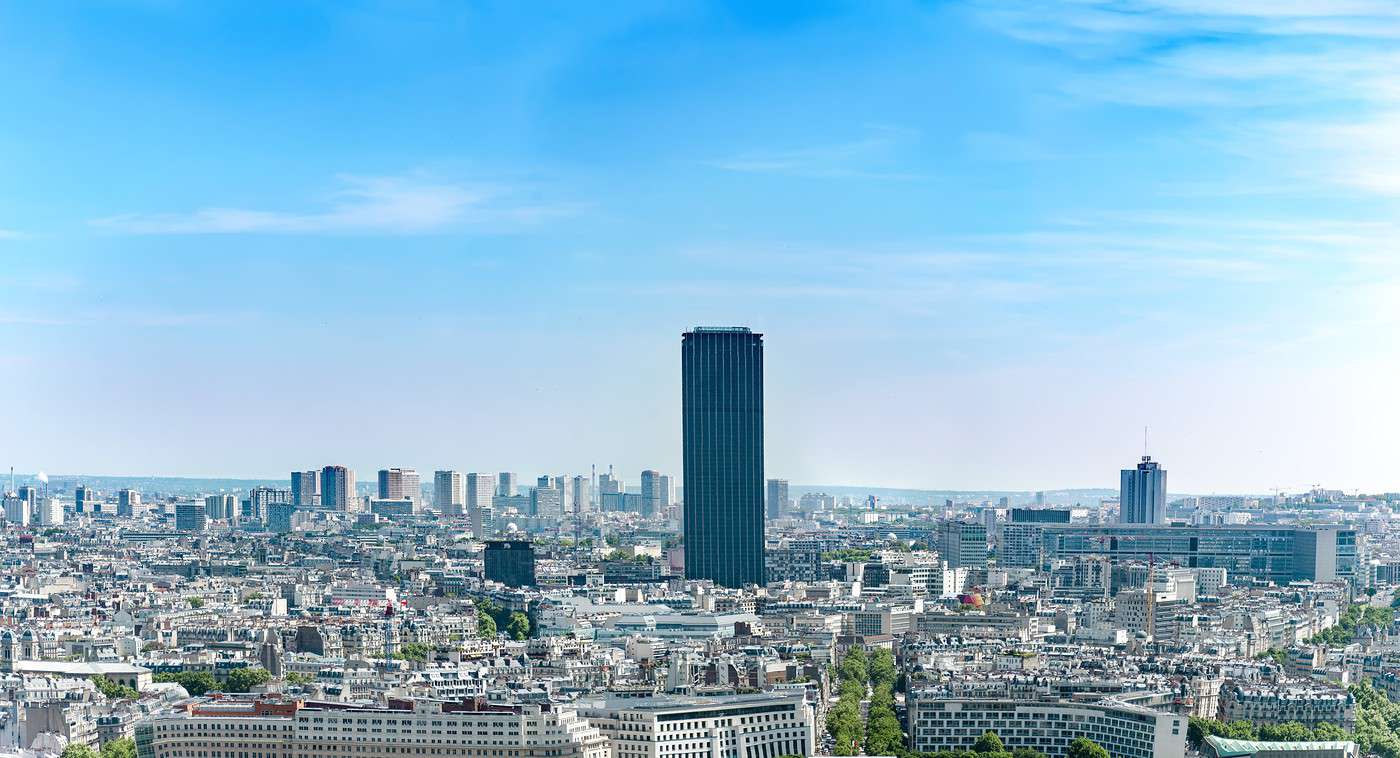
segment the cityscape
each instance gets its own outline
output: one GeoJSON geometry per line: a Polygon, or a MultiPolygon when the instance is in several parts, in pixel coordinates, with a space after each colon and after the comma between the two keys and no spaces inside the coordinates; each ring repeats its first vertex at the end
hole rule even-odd
{"type": "Polygon", "coordinates": [[[509,0],[9,0],[0,16],[0,758],[1400,758],[1400,400],[1400,4],[1390,0],[509,0]]]}
{"type": "Polygon", "coordinates": [[[683,471],[642,470],[633,481],[613,470],[541,475],[531,484],[517,473],[384,467],[367,483],[342,464],[292,471],[286,482],[205,494],[160,492],[158,483],[101,492],[77,476],[13,475],[4,499],[7,578],[0,657],[8,701],[0,732],[13,755],[253,756],[401,755],[770,758],[829,755],[1074,757],[1275,754],[1353,758],[1363,746],[1384,756],[1396,738],[1384,714],[1400,693],[1400,666],[1390,660],[1400,558],[1385,546],[1398,493],[1358,497],[1324,489],[1267,497],[1169,495],[1167,469],[1149,455],[1122,470],[1119,496],[1071,502],[1046,492],[930,502],[798,490],[764,468],[764,336],[743,326],[699,327],[681,339],[683,471]]]}

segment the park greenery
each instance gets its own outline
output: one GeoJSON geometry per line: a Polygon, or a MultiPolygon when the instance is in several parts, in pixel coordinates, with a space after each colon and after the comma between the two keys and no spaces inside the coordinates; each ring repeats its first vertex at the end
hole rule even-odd
{"type": "MultiPolygon", "coordinates": [[[[833,681],[837,687],[838,701],[827,714],[827,729],[834,742],[833,752],[837,755],[877,755],[907,758],[1046,758],[1042,753],[1026,748],[1008,750],[998,735],[989,731],[978,738],[971,750],[947,751],[920,754],[909,751],[903,729],[896,712],[894,695],[899,676],[893,655],[889,649],[878,649],[869,655],[862,647],[853,646],[833,670],[833,681]],[[860,703],[869,695],[867,718],[862,723],[860,703]]],[[[1107,758],[1107,754],[1080,754],[1073,758],[1107,758]]],[[[1101,752],[1102,748],[1086,740],[1088,744],[1101,752]]]]}
{"type": "Polygon", "coordinates": [[[487,597],[477,601],[478,629],[479,636],[490,639],[495,638],[499,630],[504,630],[511,638],[518,641],[528,639],[532,633],[531,623],[527,615],[518,611],[512,612],[507,610],[487,597]]]}
{"type": "Polygon", "coordinates": [[[271,674],[265,669],[258,667],[231,669],[224,684],[220,685],[211,672],[207,671],[164,672],[155,674],[153,678],[155,682],[180,684],[191,696],[199,697],[210,692],[247,693],[254,687],[265,683],[271,680],[271,674]]]}
{"type": "Polygon", "coordinates": [[[1394,622],[1395,608],[1383,608],[1362,604],[1352,604],[1342,613],[1337,624],[1320,632],[1309,639],[1309,643],[1341,647],[1353,642],[1358,632],[1363,629],[1386,629],[1394,622]]]}
{"type": "Polygon", "coordinates": [[[97,675],[91,678],[100,693],[112,700],[127,699],[135,699],[139,697],[139,692],[133,688],[119,684],[104,676],[97,675]]]}
{"type": "Polygon", "coordinates": [[[1286,741],[1328,741],[1351,740],[1356,742],[1362,755],[1374,755],[1380,758],[1400,758],[1400,704],[1394,703],[1368,683],[1349,686],[1349,691],[1355,701],[1356,725],[1351,733],[1336,724],[1322,723],[1311,728],[1298,722],[1278,724],[1256,724],[1245,721],[1224,722],[1193,717],[1189,720],[1188,741],[1194,748],[1207,737],[1214,735],[1232,739],[1253,740],[1269,742],[1286,741]]]}
{"type": "Polygon", "coordinates": [[[102,747],[99,754],[101,758],[136,758],[136,747],[134,739],[127,737],[107,741],[102,747]]]}

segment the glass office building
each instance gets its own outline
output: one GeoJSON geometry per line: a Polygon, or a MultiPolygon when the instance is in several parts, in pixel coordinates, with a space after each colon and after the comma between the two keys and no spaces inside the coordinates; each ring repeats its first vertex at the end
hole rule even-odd
{"type": "Polygon", "coordinates": [[[686,578],[712,580],[718,585],[732,587],[765,583],[764,536],[763,338],[744,327],[712,328],[698,327],[682,336],[684,536],[686,578]]]}

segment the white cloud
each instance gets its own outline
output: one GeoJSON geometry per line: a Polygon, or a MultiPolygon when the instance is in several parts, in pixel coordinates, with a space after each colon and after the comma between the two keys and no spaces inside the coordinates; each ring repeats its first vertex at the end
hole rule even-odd
{"type": "Polygon", "coordinates": [[[509,189],[497,186],[436,183],[413,177],[371,177],[346,175],[339,177],[343,186],[321,210],[288,211],[222,207],[203,208],[187,213],[125,214],[92,220],[94,226],[115,232],[131,234],[235,234],[258,233],[285,234],[419,234],[466,226],[504,227],[569,213],[572,208],[510,204],[509,189]]]}

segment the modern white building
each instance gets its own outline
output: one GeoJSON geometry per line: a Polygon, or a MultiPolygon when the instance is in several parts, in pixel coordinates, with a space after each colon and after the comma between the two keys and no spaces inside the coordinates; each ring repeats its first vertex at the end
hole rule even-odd
{"type": "Polygon", "coordinates": [[[610,743],[613,758],[776,758],[785,755],[809,756],[815,754],[815,730],[812,709],[801,694],[785,695],[757,694],[712,697],[612,698],[579,701],[579,712],[603,733],[610,743]]]}
{"type": "Polygon", "coordinates": [[[442,513],[452,515],[460,515],[465,513],[466,502],[465,491],[465,478],[461,472],[450,470],[440,470],[434,472],[434,506],[442,513]]]}
{"type": "Polygon", "coordinates": [[[305,702],[274,696],[251,698],[214,697],[195,703],[186,710],[151,716],[136,726],[137,755],[143,758],[184,758],[191,755],[209,758],[319,758],[352,755],[364,758],[402,758],[416,754],[449,758],[608,758],[608,742],[598,730],[570,709],[541,705],[495,706],[478,699],[460,703],[389,698],[388,707],[354,707],[340,703],[305,702]]]}
{"type": "Polygon", "coordinates": [[[1181,758],[1185,752],[1186,717],[1110,700],[1088,703],[1061,701],[1043,702],[997,699],[948,699],[932,689],[912,692],[909,702],[910,748],[915,751],[970,750],[977,739],[987,731],[996,732],[1008,750],[1025,747],[1040,751],[1050,758],[1063,758],[1074,738],[1085,737],[1104,747],[1114,758],[1181,758]]]}

